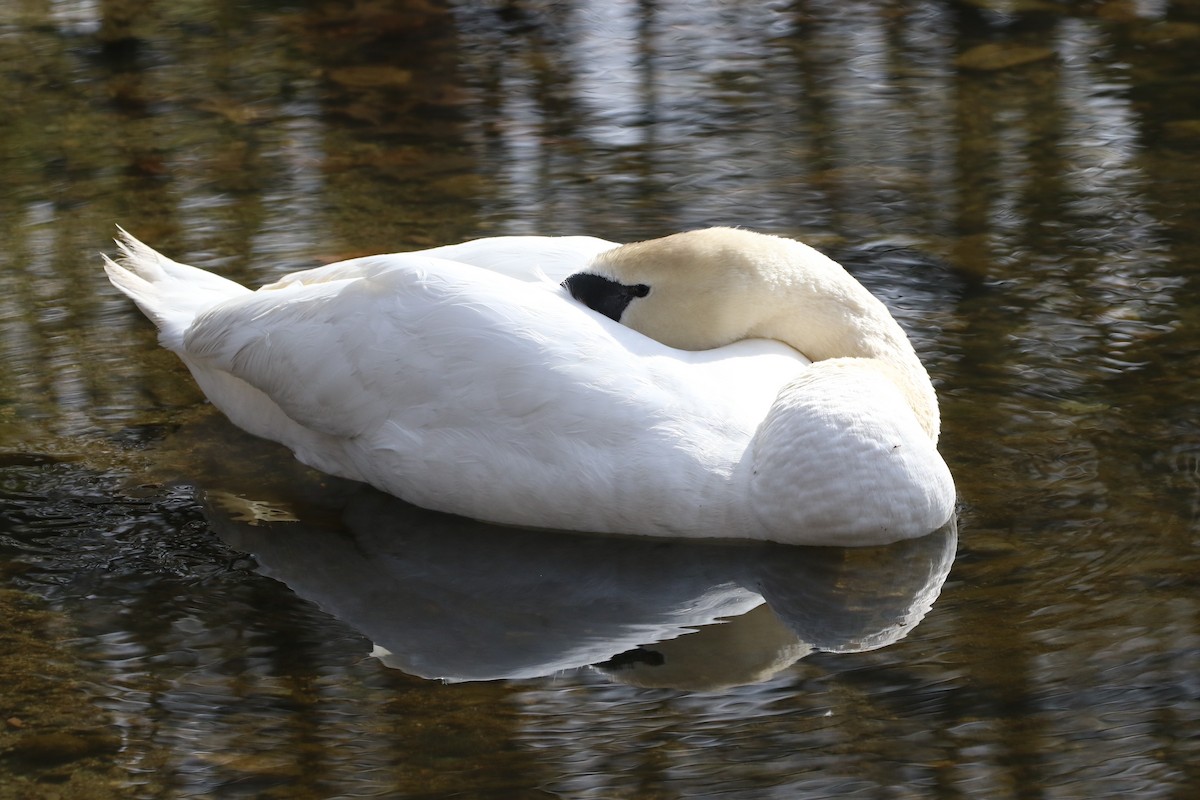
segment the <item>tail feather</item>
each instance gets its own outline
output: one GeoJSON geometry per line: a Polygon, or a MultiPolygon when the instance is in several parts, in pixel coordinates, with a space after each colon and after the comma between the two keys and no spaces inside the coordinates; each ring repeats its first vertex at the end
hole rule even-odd
{"type": "Polygon", "coordinates": [[[182,339],[193,319],[205,309],[227,299],[248,293],[249,290],[234,282],[200,269],[173,261],[141,242],[118,226],[119,236],[116,241],[121,254],[116,261],[104,254],[104,268],[112,284],[133,300],[158,327],[162,344],[170,349],[178,351],[182,345],[182,339]]]}

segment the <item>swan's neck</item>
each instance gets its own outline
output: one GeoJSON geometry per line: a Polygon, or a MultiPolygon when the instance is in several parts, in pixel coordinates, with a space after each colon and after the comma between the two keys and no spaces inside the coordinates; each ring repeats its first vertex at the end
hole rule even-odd
{"type": "Polygon", "coordinates": [[[772,292],[772,305],[781,310],[763,321],[753,335],[777,339],[792,346],[814,362],[837,358],[862,359],[868,361],[866,365],[884,371],[904,393],[921,426],[936,443],[939,434],[940,420],[937,399],[927,372],[903,330],[880,301],[838,267],[837,272],[827,278],[827,284],[814,293],[812,284],[801,285],[776,284],[772,292]]]}
{"type": "Polygon", "coordinates": [[[683,233],[611,249],[595,258],[592,269],[622,285],[647,289],[626,307],[619,321],[667,345],[684,349],[709,349],[747,338],[770,338],[785,342],[814,362],[836,358],[863,359],[865,365],[883,371],[905,395],[919,423],[935,442],[940,431],[937,400],[927,373],[907,337],[885,306],[833,260],[798,241],[728,228],[717,228],[683,233]]]}

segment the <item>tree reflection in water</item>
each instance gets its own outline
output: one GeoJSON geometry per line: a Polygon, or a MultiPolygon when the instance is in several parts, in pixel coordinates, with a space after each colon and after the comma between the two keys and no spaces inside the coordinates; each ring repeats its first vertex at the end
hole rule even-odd
{"type": "MultiPolygon", "coordinates": [[[[907,790],[914,795],[1174,796],[1198,782],[1196,539],[1200,517],[1200,412],[1189,376],[1200,372],[1196,86],[1200,13],[1194,2],[1067,4],[671,1],[448,3],[413,0],[308,3],[53,1],[0,11],[3,183],[0,202],[0,450],[6,455],[0,576],[54,613],[79,637],[55,651],[93,674],[89,690],[122,731],[123,750],[105,754],[143,795],[285,792],[288,797],[480,793],[517,797],[820,796],[907,790]],[[461,686],[422,682],[361,659],[361,637],[275,584],[241,568],[204,522],[190,489],[156,490],[171,475],[200,486],[225,469],[219,458],[181,458],[169,470],[157,454],[173,429],[201,412],[199,396],[141,319],[105,286],[96,256],[118,223],[184,259],[254,285],[320,261],[501,233],[590,233],[624,241],[717,222],[782,232],[829,249],[885,299],[911,333],[942,394],[945,451],[962,494],[960,553],[939,602],[907,639],[867,654],[812,654],[756,686],[696,693],[615,685],[592,671],[461,686]],[[127,475],[151,488],[122,488],[127,475]]],[[[0,758],[0,777],[68,779],[77,763],[41,768],[0,758]]],[[[0,722],[0,752],[30,730],[0,722]]],[[[262,482],[288,473],[268,460],[262,482]]]]}

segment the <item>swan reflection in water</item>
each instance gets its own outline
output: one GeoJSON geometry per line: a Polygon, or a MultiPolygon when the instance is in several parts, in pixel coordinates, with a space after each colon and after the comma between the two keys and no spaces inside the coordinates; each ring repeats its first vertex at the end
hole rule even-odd
{"type": "Polygon", "coordinates": [[[903,637],[922,619],[940,592],[954,558],[957,536],[955,521],[924,537],[873,549],[682,541],[583,535],[499,527],[421,509],[364,487],[351,489],[333,520],[327,514],[303,515],[312,522],[264,512],[265,507],[224,492],[210,492],[205,503],[211,524],[230,546],[253,555],[262,571],[374,641],[374,655],[388,666],[424,678],[459,681],[539,677],[590,665],[621,681],[641,686],[708,690],[763,681],[813,651],[856,652],[882,647],[903,637]]]}

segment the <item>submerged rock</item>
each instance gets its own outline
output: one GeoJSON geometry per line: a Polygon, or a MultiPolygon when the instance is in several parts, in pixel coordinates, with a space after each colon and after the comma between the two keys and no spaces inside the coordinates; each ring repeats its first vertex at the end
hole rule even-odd
{"type": "Polygon", "coordinates": [[[121,742],[119,736],[100,730],[67,732],[62,731],[28,734],[17,740],[6,752],[5,756],[34,764],[45,765],[57,764],[114,753],[119,750],[121,742]]]}
{"type": "Polygon", "coordinates": [[[1050,48],[1003,43],[990,43],[975,47],[961,54],[956,60],[956,65],[961,69],[977,71],[997,71],[1054,57],[1054,51],[1050,48]]]}

